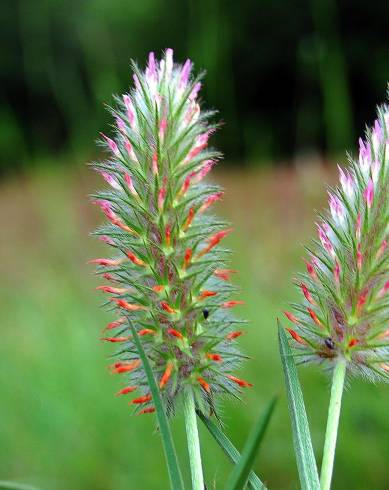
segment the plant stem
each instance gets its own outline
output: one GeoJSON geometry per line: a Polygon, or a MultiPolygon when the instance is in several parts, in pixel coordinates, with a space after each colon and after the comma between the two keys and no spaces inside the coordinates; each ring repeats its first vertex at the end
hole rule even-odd
{"type": "Polygon", "coordinates": [[[326,431],[324,447],[320,481],[321,490],[330,490],[333,470],[337,436],[340,414],[342,397],[346,371],[346,360],[341,358],[337,363],[334,369],[332,383],[326,431]]]}
{"type": "Polygon", "coordinates": [[[191,470],[192,486],[192,490],[204,490],[204,483],[199,438],[195,408],[195,405],[192,391],[188,389],[184,395],[184,411],[187,440],[190,465],[191,470]]]}

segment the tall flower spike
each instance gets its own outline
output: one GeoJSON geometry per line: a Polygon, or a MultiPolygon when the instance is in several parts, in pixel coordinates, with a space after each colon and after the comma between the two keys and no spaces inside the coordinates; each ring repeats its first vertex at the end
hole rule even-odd
{"type": "Polygon", "coordinates": [[[227,251],[219,245],[230,230],[208,214],[208,208],[222,196],[221,188],[204,183],[204,178],[220,158],[219,152],[208,148],[208,139],[216,128],[208,122],[210,113],[201,112],[197,96],[201,86],[199,80],[191,75],[192,64],[189,60],[182,66],[173,63],[172,50],[168,50],[162,60],[158,62],[151,53],[147,67],[143,72],[134,64],[134,88],[120,99],[112,112],[117,123],[117,131],[112,138],[102,134],[102,142],[109,155],[108,160],[92,164],[111,187],[92,197],[110,221],[94,232],[115,251],[113,258],[91,260],[98,265],[97,273],[114,283],[113,287],[105,285],[97,288],[114,295],[108,305],[117,312],[118,318],[106,327],[112,334],[104,341],[121,345],[115,355],[118,360],[111,372],[124,374],[124,387],[119,393],[131,393],[132,387],[137,387],[137,397],[130,404],[140,413],[152,413],[153,402],[145,373],[132,338],[130,324],[135,327],[161,390],[161,395],[168,413],[174,414],[177,400],[190,389],[199,409],[214,411],[218,396],[225,393],[235,395],[241,388],[251,385],[233,376],[241,358],[233,340],[242,333],[236,329],[243,322],[236,319],[231,309],[242,302],[230,300],[235,288],[227,281],[233,270],[227,268],[227,251]]]}
{"type": "Polygon", "coordinates": [[[359,159],[351,160],[347,169],[339,168],[340,184],[329,192],[329,212],[324,213],[318,225],[319,242],[321,246],[312,247],[308,261],[307,274],[302,274],[299,283],[304,297],[302,304],[295,305],[293,314],[286,311],[286,316],[293,324],[293,328],[288,328],[292,345],[299,354],[298,359],[304,362],[315,361],[331,369],[340,361],[346,362],[347,374],[364,376],[371,380],[389,380],[389,339],[387,327],[389,320],[389,278],[388,267],[389,255],[387,247],[389,202],[389,106],[383,106],[378,109],[378,116],[372,129],[367,129],[365,139],[359,139],[359,159]]]}

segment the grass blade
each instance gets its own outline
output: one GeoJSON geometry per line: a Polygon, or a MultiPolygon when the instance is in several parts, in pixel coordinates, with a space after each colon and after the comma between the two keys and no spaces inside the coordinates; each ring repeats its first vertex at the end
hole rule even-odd
{"type": "Polygon", "coordinates": [[[248,437],[239,460],[232,472],[226,486],[226,490],[240,490],[244,488],[247,482],[249,475],[251,469],[269,423],[276,404],[277,399],[275,396],[271,401],[266,409],[262,414],[248,437]]]}
{"type": "Polygon", "coordinates": [[[311,440],[308,421],[305,408],[302,391],[299,381],[296,367],[294,362],[293,355],[284,330],[278,321],[280,351],[284,373],[288,399],[289,411],[292,424],[293,440],[300,480],[302,490],[319,490],[320,486],[316,463],[311,440]]]}
{"type": "Polygon", "coordinates": [[[37,487],[32,486],[27,484],[17,483],[19,482],[5,481],[0,481],[0,489],[3,490],[38,490],[37,487]]]}
{"type": "Polygon", "coordinates": [[[180,469],[169,424],[163,405],[160,395],[158,386],[155,380],[154,375],[135,328],[131,323],[131,328],[134,341],[138,350],[139,355],[144,367],[156,411],[157,418],[166,458],[170,482],[172,490],[183,490],[184,486],[180,469]]]}
{"type": "MultiPolygon", "coordinates": [[[[231,461],[235,464],[237,464],[241,457],[240,453],[225,434],[220,430],[218,426],[214,423],[207,417],[198,410],[197,413],[200,419],[204,424],[210,433],[231,461]]],[[[252,471],[250,471],[248,479],[248,487],[252,490],[267,490],[266,488],[257,475],[252,471]]]]}

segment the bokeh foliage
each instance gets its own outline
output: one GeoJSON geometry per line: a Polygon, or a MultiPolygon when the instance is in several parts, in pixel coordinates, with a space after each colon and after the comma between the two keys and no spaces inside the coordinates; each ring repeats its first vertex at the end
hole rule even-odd
{"type": "MultiPolygon", "coordinates": [[[[120,379],[110,375],[105,366],[111,348],[99,341],[100,330],[109,320],[109,315],[98,309],[99,298],[93,289],[99,282],[85,261],[102,253],[105,247],[87,237],[85,233],[102,220],[98,212],[84,198],[96,185],[89,173],[59,168],[55,172],[41,170],[29,179],[9,181],[0,187],[0,226],[7,231],[7,240],[0,240],[0,320],[2,331],[0,354],[1,421],[0,426],[0,478],[35,484],[45,490],[124,490],[128,488],[154,490],[168,488],[168,480],[159,436],[154,433],[153,416],[131,417],[132,410],[123,399],[112,396],[120,387],[120,379]]],[[[230,171],[214,177],[226,188],[226,197],[216,212],[234,221],[235,231],[227,240],[234,251],[232,266],[239,270],[236,280],[242,287],[246,305],[240,308],[240,314],[251,321],[242,340],[243,348],[252,358],[240,374],[255,383],[254,389],[245,392],[243,404],[232,400],[226,401],[224,417],[227,432],[238,448],[242,448],[250,427],[273,395],[281,394],[274,416],[262,445],[255,469],[270,489],[297,489],[298,481],[293,452],[290,424],[278,350],[276,319],[288,302],[299,296],[290,284],[294,271],[303,269],[301,242],[306,242],[313,232],[313,208],[322,206],[326,197],[321,187],[322,180],[335,182],[335,177],[310,168],[301,173],[280,170],[275,173],[230,171]]],[[[333,490],[349,488],[358,490],[386,488],[389,476],[386,459],[389,449],[388,386],[373,386],[356,380],[351,391],[345,393],[333,490]]],[[[320,369],[303,369],[299,369],[317,458],[320,462],[329,393],[329,381],[320,369]]],[[[211,487],[214,480],[221,489],[231,466],[211,436],[201,427],[206,478],[211,487]]],[[[183,419],[179,417],[173,423],[179,457],[187,465],[183,419]]]]}

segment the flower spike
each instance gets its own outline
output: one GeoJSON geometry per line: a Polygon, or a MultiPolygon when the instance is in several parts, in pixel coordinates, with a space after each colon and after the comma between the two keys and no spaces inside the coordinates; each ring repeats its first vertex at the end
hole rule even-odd
{"type": "Polygon", "coordinates": [[[116,107],[112,109],[115,118],[114,135],[101,134],[102,142],[108,153],[108,160],[94,164],[107,188],[92,197],[109,221],[95,233],[114,253],[114,257],[91,260],[97,267],[97,273],[112,283],[97,288],[111,295],[107,303],[119,316],[103,330],[116,333],[102,337],[106,343],[118,344],[118,361],[109,368],[111,373],[124,375],[127,387],[116,393],[122,396],[138,389],[140,395],[131,402],[137,413],[154,413],[146,372],[140,360],[131,358],[137,351],[131,328],[135,329],[160,388],[163,405],[168,415],[173,415],[183,396],[192,391],[198,409],[204,412],[214,411],[218,398],[228,392],[234,395],[249,384],[233,376],[243,357],[233,341],[243,333],[232,328],[236,322],[231,308],[243,302],[231,299],[230,292],[235,289],[226,284],[235,270],[227,268],[228,253],[219,244],[232,230],[208,213],[211,207],[223,197],[223,190],[206,182],[206,177],[222,156],[209,146],[209,140],[216,127],[208,121],[208,114],[201,111],[197,96],[202,84],[192,74],[192,63],[189,59],[182,65],[174,63],[172,50],[168,49],[160,61],[150,52],[146,68],[142,71],[134,64],[133,88],[119,99],[116,107]],[[209,338],[215,342],[211,347],[209,338]]]}
{"type": "Polygon", "coordinates": [[[316,361],[331,370],[342,361],[346,366],[347,375],[360,375],[371,380],[389,380],[387,361],[389,357],[389,340],[387,335],[389,318],[388,307],[389,276],[387,264],[389,259],[387,218],[389,211],[389,107],[385,105],[378,109],[378,115],[373,127],[367,130],[364,138],[359,138],[359,154],[346,169],[339,167],[339,184],[329,192],[329,212],[324,213],[317,225],[320,243],[311,249],[310,256],[306,262],[307,272],[300,283],[304,305],[296,305],[293,312],[285,312],[286,317],[293,323],[293,329],[286,328],[290,335],[290,343],[297,351],[301,362],[316,361]]]}

